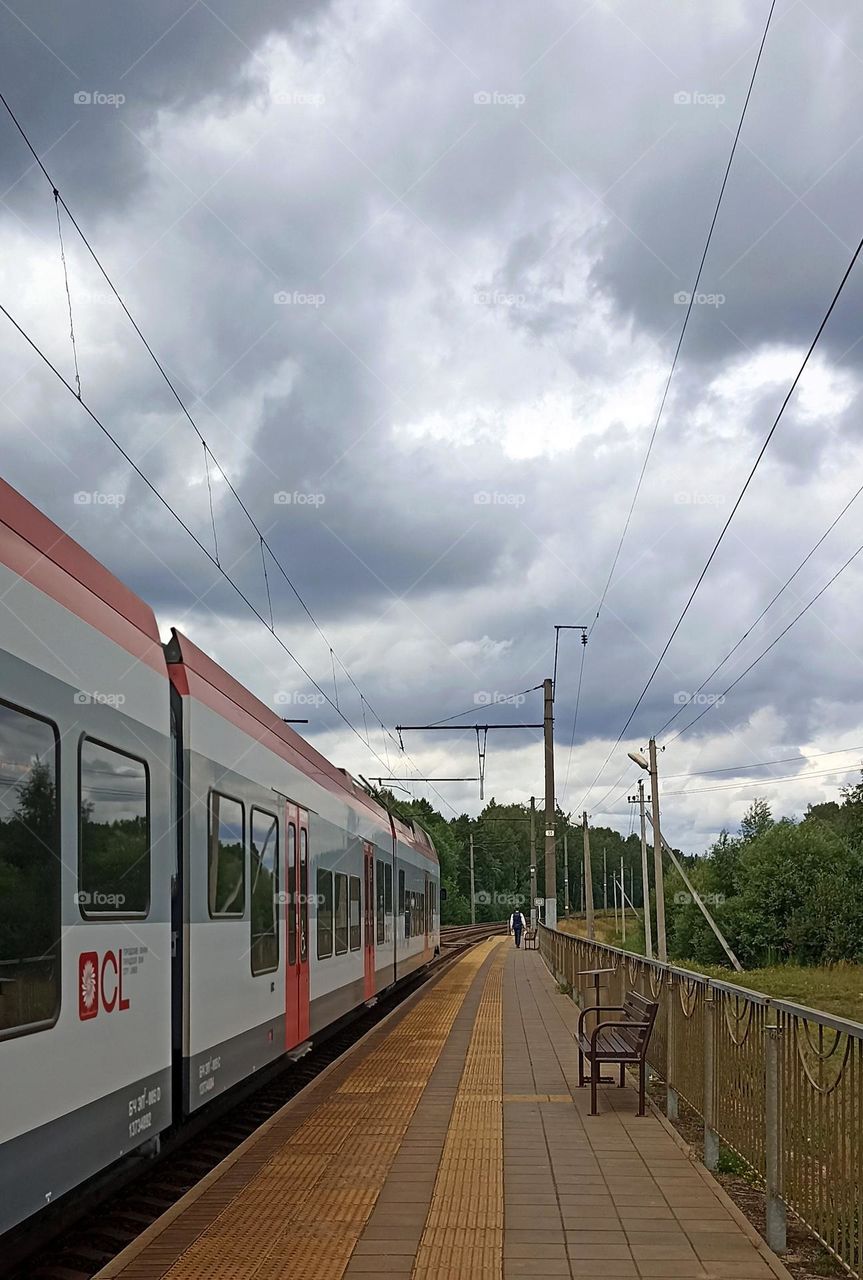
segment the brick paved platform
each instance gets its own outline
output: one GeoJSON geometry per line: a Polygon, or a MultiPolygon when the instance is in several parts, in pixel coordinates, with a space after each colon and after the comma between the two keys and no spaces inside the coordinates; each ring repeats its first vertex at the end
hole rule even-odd
{"type": "Polygon", "coordinates": [[[602,1087],[600,1116],[588,1116],[588,1090],[578,1090],[572,1036],[578,1012],[570,999],[559,993],[537,952],[516,951],[508,939],[493,939],[476,947],[432,985],[410,1001],[272,1120],[102,1273],[102,1279],[324,1280],[352,1277],[416,1277],[420,1280],[498,1280],[520,1277],[649,1277],[655,1280],[761,1280],[789,1275],[703,1169],[693,1164],[666,1126],[652,1114],[638,1119],[633,1090],[602,1087]]]}

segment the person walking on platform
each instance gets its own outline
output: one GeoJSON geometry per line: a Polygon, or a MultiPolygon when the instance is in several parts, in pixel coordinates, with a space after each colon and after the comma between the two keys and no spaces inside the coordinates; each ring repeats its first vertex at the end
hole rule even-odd
{"type": "Polygon", "coordinates": [[[515,946],[520,949],[522,934],[526,926],[526,921],[522,912],[517,908],[512,914],[509,923],[509,932],[514,934],[515,946]]]}

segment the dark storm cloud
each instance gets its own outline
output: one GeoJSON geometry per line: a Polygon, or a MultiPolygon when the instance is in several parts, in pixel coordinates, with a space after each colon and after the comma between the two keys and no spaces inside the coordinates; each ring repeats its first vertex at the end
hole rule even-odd
{"type": "MultiPolygon", "coordinates": [[[[691,284],[764,16],[749,5],[718,10],[657,0],[648,6],[552,5],[540,11],[490,5],[371,6],[359,17],[348,5],[183,7],[43,6],[28,30],[8,12],[9,96],[49,155],[53,170],[187,401],[200,428],[333,643],[386,721],[437,719],[473,702],[486,718],[507,717],[487,697],[526,688],[551,673],[553,624],[592,621],[631,497],[683,312],[673,295],[691,284]],[[123,107],[73,103],[75,91],[126,94],[123,107]],[[726,95],[724,104],[674,103],[678,93],[726,95]],[[284,86],[316,98],[272,101],[284,86]]],[[[581,800],[650,670],[745,477],[848,256],[857,204],[856,114],[863,21],[851,15],[837,36],[835,15],[815,4],[781,4],[701,288],[725,298],[697,307],[630,532],[589,651],[567,804],[581,800]]],[[[157,607],[160,618],[200,635],[260,696],[307,685],[185,535],[16,340],[2,351],[4,473],[157,607]],[[123,495],[123,505],[75,504],[78,491],[123,495]]],[[[709,577],[632,726],[633,743],[657,729],[745,629],[847,497],[859,465],[858,346],[835,373],[819,364],[793,404],[709,577]]],[[[215,547],[201,444],[110,301],[96,272],[68,234],[67,251],[84,394],[209,550],[215,547]]],[[[839,731],[857,715],[853,585],[835,591],[689,738],[697,751],[725,735],[744,756],[839,731]]],[[[51,195],[28,174],[7,197],[3,292],[70,378],[71,354],[51,195]]],[[[210,477],[220,558],[264,617],[270,616],[258,544],[215,469],[210,477]]],[[[273,612],[287,642],[321,682],[331,677],[329,651],[272,565],[273,612]]],[[[804,601],[863,536],[859,514],[796,583],[804,601]]],[[[499,778],[514,796],[535,785],[529,749],[514,739],[494,745],[499,778]]],[[[565,771],[578,658],[575,642],[562,656],[557,715],[565,771]]],[[[824,351],[838,357],[857,340],[857,279],[836,314],[824,351]]],[[[310,727],[357,769],[368,761],[326,706],[310,727]]],[[[27,163],[8,134],[3,173],[13,183],[27,163]]],[[[471,765],[471,736],[432,744],[471,765]]],[[[343,688],[352,719],[359,724],[363,706],[343,688]]]]}
{"type": "MultiPolygon", "coordinates": [[[[143,158],[123,128],[125,122],[140,129],[162,108],[193,110],[202,98],[215,98],[225,107],[256,92],[261,74],[253,53],[268,34],[301,28],[306,31],[326,6],[326,1],[260,0],[248,5],[239,0],[153,0],[143,5],[119,5],[108,0],[69,5],[60,0],[47,0],[39,5],[5,4],[0,12],[0,40],[3,50],[3,91],[67,198],[97,209],[129,200],[143,178],[143,158]]],[[[31,159],[13,135],[8,134],[0,155],[0,175],[4,188],[18,180],[31,159]]],[[[16,202],[23,196],[18,187],[5,197],[16,202]]]]}

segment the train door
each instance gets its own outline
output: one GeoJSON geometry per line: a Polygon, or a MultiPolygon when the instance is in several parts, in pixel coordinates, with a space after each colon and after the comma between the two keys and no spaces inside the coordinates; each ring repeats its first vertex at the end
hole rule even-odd
{"type": "Polygon", "coordinates": [[[429,950],[430,944],[431,914],[431,881],[429,876],[426,872],[425,876],[424,897],[424,946],[425,950],[429,950]]]}
{"type": "Polygon", "coordinates": [[[364,843],[364,998],[369,999],[374,996],[375,986],[375,891],[374,868],[374,848],[369,842],[364,843]]]}
{"type": "Polygon", "coordinates": [[[308,814],[289,802],[286,806],[286,879],[285,918],[286,940],[286,1048],[291,1049],[309,1036],[309,936],[308,913],[309,888],[308,847],[308,814]]]}

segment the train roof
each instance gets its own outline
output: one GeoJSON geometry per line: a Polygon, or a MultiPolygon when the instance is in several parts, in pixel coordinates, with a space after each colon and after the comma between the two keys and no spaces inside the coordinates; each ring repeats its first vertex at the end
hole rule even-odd
{"type": "Polygon", "coordinates": [[[422,827],[392,815],[343,769],[335,766],[236,679],[177,629],[172,629],[172,638],[164,648],[171,677],[180,694],[195,697],[237,725],[319,784],[342,795],[352,805],[373,815],[387,829],[393,826],[399,839],[418,848],[430,861],[437,862],[437,855],[430,837],[422,827]]]}
{"type": "Polygon", "coordinates": [[[0,562],[137,657],[164,673],[165,665],[158,628],[153,610],[79,544],[6,482],[0,478],[0,562]]]}

